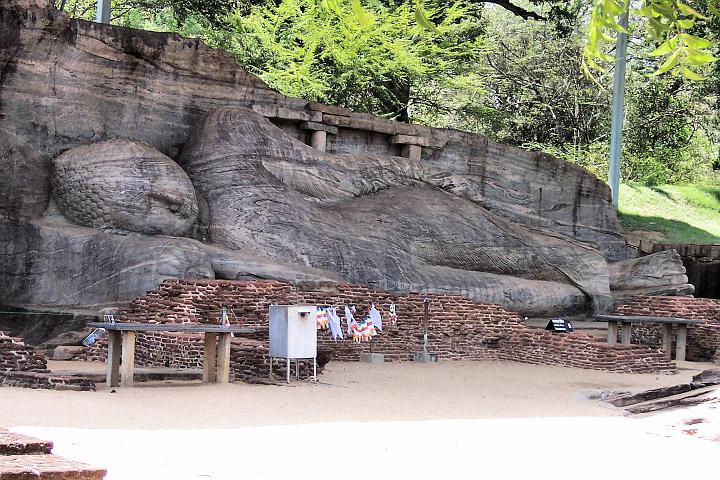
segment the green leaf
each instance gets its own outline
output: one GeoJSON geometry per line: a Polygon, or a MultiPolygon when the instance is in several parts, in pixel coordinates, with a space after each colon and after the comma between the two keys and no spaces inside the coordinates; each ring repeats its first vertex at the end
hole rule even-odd
{"type": "Polygon", "coordinates": [[[634,11],[635,14],[645,17],[650,18],[654,18],[660,16],[660,14],[653,9],[651,5],[648,5],[634,11]]]}
{"type": "Polygon", "coordinates": [[[679,35],[680,40],[684,43],[689,47],[695,49],[703,49],[711,47],[715,44],[707,39],[684,33],[679,35]]]}
{"type": "Polygon", "coordinates": [[[711,0],[707,2],[707,7],[710,12],[711,13],[715,16],[720,17],[720,8],[711,0]]]}
{"type": "Polygon", "coordinates": [[[701,19],[707,20],[708,18],[690,6],[678,1],[677,4],[677,8],[686,16],[694,16],[701,19]]]}
{"type": "Polygon", "coordinates": [[[652,56],[662,56],[667,55],[674,51],[678,41],[678,35],[669,39],[662,44],[654,50],[648,55],[652,56]]]}
{"type": "Polygon", "coordinates": [[[439,31],[435,25],[430,21],[422,5],[419,0],[416,0],[415,5],[415,17],[418,24],[423,28],[434,33],[439,33],[439,31]]]}
{"type": "Polygon", "coordinates": [[[682,48],[681,48],[674,51],[662,65],[656,71],[651,74],[653,76],[658,76],[669,71],[679,64],[681,58],[682,48]]]}
{"type": "Polygon", "coordinates": [[[688,29],[692,28],[695,24],[695,20],[693,19],[681,19],[677,21],[677,25],[684,29],[688,29]]]}
{"type": "Polygon", "coordinates": [[[697,50],[692,49],[688,49],[688,53],[687,57],[688,63],[699,66],[714,62],[718,60],[718,58],[709,53],[697,50]]]}
{"type": "Polygon", "coordinates": [[[683,77],[689,80],[695,81],[699,81],[706,80],[706,77],[703,76],[692,70],[687,67],[684,66],[680,68],[680,71],[683,77]]]}

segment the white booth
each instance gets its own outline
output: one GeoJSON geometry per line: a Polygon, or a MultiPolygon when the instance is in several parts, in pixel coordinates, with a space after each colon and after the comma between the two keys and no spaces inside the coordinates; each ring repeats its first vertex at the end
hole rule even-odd
{"type": "Polygon", "coordinates": [[[291,360],[295,360],[296,370],[296,378],[299,378],[299,359],[313,360],[313,379],[317,381],[316,361],[317,353],[317,332],[316,319],[317,307],[313,305],[270,305],[269,310],[269,339],[270,361],[270,376],[272,380],[272,362],[274,358],[285,358],[287,363],[287,382],[290,383],[290,374],[291,360]]]}

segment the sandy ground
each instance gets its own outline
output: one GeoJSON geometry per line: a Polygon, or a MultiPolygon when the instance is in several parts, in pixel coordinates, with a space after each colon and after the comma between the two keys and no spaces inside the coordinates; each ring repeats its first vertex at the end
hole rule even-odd
{"type": "Polygon", "coordinates": [[[142,384],[113,392],[101,386],[97,392],[62,392],[8,388],[0,389],[0,425],[55,441],[57,454],[108,468],[108,479],[179,478],[365,478],[369,477],[432,478],[492,474],[494,478],[544,477],[563,478],[606,478],[614,472],[624,472],[620,477],[661,478],[713,473],[712,459],[720,458],[720,443],[699,439],[676,425],[701,416],[703,428],[720,424],[720,410],[710,405],[700,412],[681,411],[640,419],[624,418],[622,410],[589,398],[603,390],[636,391],[685,382],[710,364],[683,363],[679,375],[630,375],[557,367],[498,362],[441,362],[437,364],[398,363],[379,365],[331,362],[319,384],[300,382],[285,386],[235,384],[222,386],[185,382],[142,384]]]}

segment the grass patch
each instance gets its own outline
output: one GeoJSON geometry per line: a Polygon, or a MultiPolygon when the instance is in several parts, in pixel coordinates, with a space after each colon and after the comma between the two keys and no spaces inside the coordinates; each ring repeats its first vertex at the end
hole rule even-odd
{"type": "Polygon", "coordinates": [[[720,244],[720,187],[709,187],[693,185],[678,186],[674,185],[650,187],[628,184],[621,185],[619,207],[620,219],[626,232],[633,232],[647,239],[660,243],[679,243],[720,244]]]}

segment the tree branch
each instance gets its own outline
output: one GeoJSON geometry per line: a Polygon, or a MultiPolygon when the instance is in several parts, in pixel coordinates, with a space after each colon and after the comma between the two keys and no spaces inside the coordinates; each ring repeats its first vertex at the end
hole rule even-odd
{"type": "Polygon", "coordinates": [[[539,20],[547,20],[546,18],[534,12],[525,9],[514,4],[509,0],[483,0],[483,3],[489,3],[498,5],[507,10],[515,15],[520,17],[526,20],[530,19],[539,20]]]}

